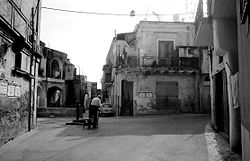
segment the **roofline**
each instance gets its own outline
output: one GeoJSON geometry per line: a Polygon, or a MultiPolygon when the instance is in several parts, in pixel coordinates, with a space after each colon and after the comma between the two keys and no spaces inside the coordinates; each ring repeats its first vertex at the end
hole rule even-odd
{"type": "Polygon", "coordinates": [[[172,21],[140,21],[139,24],[142,23],[162,23],[175,24],[194,24],[194,22],[180,22],[176,21],[178,22],[172,21]]]}

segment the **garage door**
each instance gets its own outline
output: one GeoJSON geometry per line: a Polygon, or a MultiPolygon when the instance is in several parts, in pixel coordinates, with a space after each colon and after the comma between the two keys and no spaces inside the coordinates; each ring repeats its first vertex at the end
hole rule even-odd
{"type": "Polygon", "coordinates": [[[178,82],[176,81],[157,81],[156,84],[156,106],[158,110],[174,111],[178,111],[178,82]]]}

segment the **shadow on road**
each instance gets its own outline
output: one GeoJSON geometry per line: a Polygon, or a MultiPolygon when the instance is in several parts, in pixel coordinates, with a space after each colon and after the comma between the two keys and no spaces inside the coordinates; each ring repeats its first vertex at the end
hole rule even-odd
{"type": "Polygon", "coordinates": [[[44,129],[49,128],[55,129],[56,128],[63,129],[55,137],[78,137],[73,139],[79,139],[93,137],[117,136],[128,135],[146,136],[155,135],[193,135],[200,134],[204,133],[205,126],[209,120],[209,115],[184,114],[185,115],[167,115],[130,117],[108,117],[100,118],[99,128],[90,130],[79,125],[65,125],[65,120],[61,118],[56,118],[45,120],[39,120],[39,131],[44,129]]]}

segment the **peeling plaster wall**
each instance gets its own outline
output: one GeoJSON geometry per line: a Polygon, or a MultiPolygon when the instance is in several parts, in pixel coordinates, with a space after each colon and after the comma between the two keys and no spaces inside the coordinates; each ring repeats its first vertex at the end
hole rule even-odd
{"type": "Polygon", "coordinates": [[[250,106],[250,88],[249,84],[250,78],[250,67],[249,69],[250,63],[250,37],[248,33],[249,31],[249,21],[247,20],[245,24],[241,24],[241,20],[240,7],[242,7],[240,3],[243,1],[237,1],[237,17],[238,39],[238,43],[239,73],[239,91],[241,118],[241,133],[242,141],[241,139],[242,147],[242,161],[249,161],[250,159],[250,106]]]}
{"type": "Polygon", "coordinates": [[[113,89],[115,90],[113,94],[115,99],[116,99],[115,104],[115,110],[118,111],[121,106],[121,80],[134,81],[133,95],[134,97],[133,101],[134,115],[141,114],[149,114],[158,113],[156,105],[156,81],[178,81],[178,94],[179,106],[177,111],[184,112],[199,112],[199,106],[198,97],[199,99],[198,90],[198,76],[194,75],[189,75],[181,76],[175,75],[171,76],[161,75],[138,75],[135,73],[128,73],[124,72],[123,74],[117,74],[115,85],[113,89]],[[152,97],[148,97],[144,98],[139,97],[139,92],[152,92],[152,97]]]}
{"type": "Polygon", "coordinates": [[[20,98],[9,98],[6,96],[0,96],[0,130],[0,145],[1,145],[7,142],[17,136],[21,133],[26,132],[28,129],[28,113],[29,99],[29,95],[28,93],[24,93],[20,98]]]}
{"type": "Polygon", "coordinates": [[[15,77],[11,74],[12,70],[11,70],[15,63],[14,61],[15,59],[15,55],[10,48],[9,48],[5,56],[6,62],[6,67],[5,69],[1,69],[0,74],[4,73],[6,77],[5,79],[9,82],[14,82],[20,85],[21,85],[21,96],[19,97],[9,97],[5,95],[0,94],[0,145],[1,145],[17,136],[22,133],[26,132],[28,129],[28,118],[29,96],[29,80],[25,79],[21,77],[15,77]]]}
{"type": "MultiPolygon", "coordinates": [[[[188,45],[192,46],[193,45],[194,29],[194,25],[190,23],[163,23],[165,22],[160,23],[152,22],[153,23],[147,22],[141,22],[138,28],[137,37],[137,46],[139,50],[140,56],[141,57],[146,56],[157,56],[158,54],[158,44],[157,44],[159,40],[165,40],[174,41],[174,47],[178,46],[179,45],[183,45],[188,46],[188,45]]],[[[141,64],[143,59],[141,58],[140,58],[141,64]]]]}

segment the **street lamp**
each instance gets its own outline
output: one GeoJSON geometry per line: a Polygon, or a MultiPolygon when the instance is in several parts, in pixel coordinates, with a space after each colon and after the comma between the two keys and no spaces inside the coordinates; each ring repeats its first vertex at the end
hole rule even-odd
{"type": "Polygon", "coordinates": [[[131,18],[132,17],[135,16],[135,11],[133,9],[130,13],[131,18]]]}

